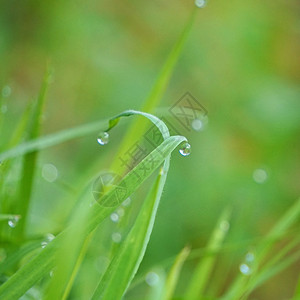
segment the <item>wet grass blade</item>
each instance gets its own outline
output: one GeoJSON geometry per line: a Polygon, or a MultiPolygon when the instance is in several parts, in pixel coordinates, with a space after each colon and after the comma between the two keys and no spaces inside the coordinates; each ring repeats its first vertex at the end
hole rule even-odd
{"type": "MultiPolygon", "coordinates": [[[[176,42],[165,63],[162,68],[158,77],[148,97],[143,105],[140,109],[143,111],[150,113],[153,113],[156,108],[159,104],[164,93],[170,81],[172,73],[174,72],[175,67],[178,60],[189,35],[195,19],[197,8],[195,7],[192,12],[187,22],[183,31],[176,42]]],[[[125,153],[134,142],[136,140],[140,138],[144,132],[146,128],[146,122],[142,119],[137,119],[131,126],[128,131],[125,135],[119,148],[118,152],[117,157],[121,157],[123,153],[125,153]]],[[[114,172],[118,172],[119,166],[116,159],[112,164],[111,168],[114,172]]]]}
{"type": "MultiPolygon", "coordinates": [[[[50,243],[34,258],[20,269],[0,287],[0,298],[4,300],[17,298],[23,295],[28,289],[45,275],[51,271],[55,265],[55,254],[59,248],[68,231],[68,228],[60,234],[50,243]]],[[[181,136],[172,136],[167,139],[156,148],[148,155],[132,170],[124,177],[120,183],[126,185],[126,192],[123,196],[122,201],[126,200],[131,194],[135,192],[148,177],[158,168],[177,146],[187,140],[181,136]],[[141,174],[142,176],[138,182],[136,180],[136,174],[141,174]],[[148,170],[144,170],[146,166],[148,170]]],[[[89,210],[88,222],[84,223],[84,228],[82,235],[86,237],[90,233],[108,216],[114,211],[115,207],[105,207],[101,206],[96,202],[89,210]]],[[[113,187],[107,194],[103,196],[104,203],[111,203],[116,201],[116,187],[113,187]]]]}
{"type": "Polygon", "coordinates": [[[4,152],[0,153],[0,161],[4,160],[9,159],[23,155],[48,148],[77,138],[83,137],[89,134],[97,132],[107,124],[107,121],[97,121],[80,126],[68,129],[55,133],[25,142],[15,147],[4,152]]]}
{"type": "Polygon", "coordinates": [[[182,267],[190,252],[190,248],[189,247],[185,247],[179,254],[176,258],[176,259],[167,277],[165,285],[163,294],[161,298],[161,300],[171,300],[175,291],[176,286],[179,279],[180,274],[182,267]]]}
{"type": "MultiPolygon", "coordinates": [[[[76,214],[75,221],[74,230],[72,230],[67,238],[67,242],[64,242],[65,245],[61,247],[63,253],[58,253],[61,259],[60,263],[58,263],[58,266],[63,264],[65,266],[62,268],[58,267],[56,279],[55,277],[52,281],[53,283],[49,289],[49,295],[48,299],[53,299],[62,297],[64,286],[64,282],[66,286],[66,283],[71,276],[72,270],[76,264],[76,261],[80,251],[81,245],[84,241],[80,236],[81,229],[86,221],[84,217],[86,215],[82,209],[79,209],[76,214]],[[66,254],[70,252],[68,259],[66,259],[66,254]]],[[[156,117],[152,115],[137,111],[129,110],[123,112],[120,114],[109,120],[109,126],[106,132],[110,131],[114,127],[118,124],[121,118],[136,115],[140,115],[150,120],[154,125],[158,127],[164,139],[169,138],[169,133],[168,129],[165,124],[156,117]]],[[[164,167],[164,172],[167,173],[167,169],[166,163],[164,167]]],[[[146,212],[151,216],[151,211],[146,212]]],[[[163,188],[159,188],[160,193],[163,188]]],[[[158,203],[160,199],[155,199],[158,203]]],[[[164,178],[166,177],[162,176],[162,181],[164,178]]],[[[166,158],[167,161],[170,158],[166,158]]],[[[82,252],[80,256],[83,256],[82,252]]]]}
{"type": "Polygon", "coordinates": [[[211,275],[214,266],[216,261],[218,251],[220,250],[225,237],[228,231],[228,227],[229,225],[228,220],[230,216],[230,212],[227,208],[222,214],[215,228],[207,247],[207,250],[212,253],[202,258],[197,266],[191,282],[188,287],[185,298],[189,300],[199,299],[200,295],[202,297],[206,287],[211,275]]]}

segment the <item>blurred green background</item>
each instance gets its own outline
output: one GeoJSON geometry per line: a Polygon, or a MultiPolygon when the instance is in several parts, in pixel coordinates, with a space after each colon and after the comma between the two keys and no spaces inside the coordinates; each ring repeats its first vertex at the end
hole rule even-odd
{"type": "MultiPolygon", "coordinates": [[[[238,266],[252,245],[251,241],[262,237],[300,194],[300,58],[300,4],[298,0],[252,1],[208,1],[207,6],[199,11],[190,35],[167,90],[158,106],[165,110],[175,104],[186,92],[190,92],[208,111],[208,124],[202,132],[186,131],[178,124],[177,130],[188,137],[193,152],[187,159],[173,152],[170,171],[153,232],[141,269],[145,270],[176,254],[187,244],[195,248],[204,247],[220,214],[228,204],[234,209],[227,243],[235,245],[245,240],[245,244],[223,254],[219,262],[220,274],[219,279],[225,288],[229,276],[239,272],[238,266]]],[[[43,130],[44,134],[112,116],[126,109],[140,109],[172,47],[183,29],[193,7],[193,1],[174,0],[170,1],[105,0],[101,1],[19,1],[11,0],[0,3],[0,85],[3,101],[0,118],[7,124],[1,130],[0,145],[5,145],[25,107],[38,93],[47,63],[55,70],[48,94],[43,130]]],[[[99,148],[94,135],[52,148],[40,154],[39,163],[56,165],[61,182],[70,186],[103,156],[99,170],[108,168],[127,127],[120,126],[105,149],[99,148]]],[[[61,185],[44,181],[40,171],[36,176],[36,182],[31,229],[33,233],[52,231],[59,219],[65,204],[61,202],[65,191],[61,185]]],[[[253,294],[253,299],[284,299],[292,295],[300,267],[299,262],[267,283],[253,294]]],[[[189,281],[188,266],[181,284],[189,281]]]]}

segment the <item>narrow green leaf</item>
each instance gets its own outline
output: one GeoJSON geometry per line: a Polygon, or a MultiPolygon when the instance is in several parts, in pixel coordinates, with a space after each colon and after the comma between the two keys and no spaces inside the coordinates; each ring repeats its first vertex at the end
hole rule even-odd
{"type": "Polygon", "coordinates": [[[202,296],[209,280],[216,260],[218,251],[220,250],[225,237],[228,231],[228,227],[229,225],[228,221],[230,214],[229,209],[226,209],[222,214],[215,228],[207,247],[207,250],[212,253],[204,256],[197,266],[191,282],[188,286],[185,299],[191,300],[198,299],[202,296]]]}
{"type": "Polygon", "coordinates": [[[169,273],[165,284],[164,291],[164,292],[161,298],[163,300],[171,300],[175,291],[176,286],[179,278],[182,267],[190,252],[190,248],[189,247],[185,247],[179,254],[176,259],[169,273]]]}
{"type": "MultiPolygon", "coordinates": [[[[23,238],[26,229],[26,225],[29,205],[31,197],[34,178],[36,166],[37,156],[37,151],[24,155],[23,162],[23,166],[19,191],[20,195],[19,199],[23,200],[18,202],[17,213],[22,216],[18,225],[16,232],[19,238],[23,238]]],[[[41,88],[34,112],[33,111],[32,121],[28,130],[28,139],[30,140],[38,137],[39,135],[42,117],[43,109],[45,101],[46,93],[48,88],[50,77],[50,73],[47,71],[41,88]]]]}
{"type": "MultiPolygon", "coordinates": [[[[141,108],[141,110],[149,113],[153,113],[155,109],[158,105],[169,83],[177,62],[179,58],[190,32],[195,19],[196,13],[198,10],[195,6],[187,22],[183,31],[176,42],[166,61],[161,70],[155,83],[152,88],[151,92],[145,102],[141,108]]],[[[138,119],[133,123],[128,131],[125,135],[119,148],[117,156],[120,157],[123,153],[127,151],[131,145],[135,140],[140,138],[146,129],[146,125],[143,119],[138,119]]],[[[117,161],[115,160],[112,165],[111,168],[115,173],[118,169],[117,161]]]]}
{"type": "Polygon", "coordinates": [[[64,130],[35,139],[25,142],[15,147],[4,152],[0,153],[0,161],[16,157],[30,153],[35,151],[39,151],[77,138],[83,137],[89,134],[97,132],[107,124],[107,121],[101,121],[93,122],[72,128],[64,130]]]}
{"type": "MultiPolygon", "coordinates": [[[[66,229],[60,234],[50,243],[34,258],[20,269],[0,287],[0,299],[15,299],[21,296],[34,284],[55,267],[55,252],[59,249],[61,242],[67,233],[68,229],[66,229]]],[[[179,136],[172,136],[167,139],[156,148],[148,155],[132,170],[123,178],[120,184],[125,184],[127,188],[122,201],[126,200],[162,163],[179,144],[187,140],[183,137],[179,136]],[[136,174],[141,174],[141,178],[137,183],[136,178],[136,174]],[[147,170],[144,169],[146,165],[147,170]]],[[[112,213],[115,208],[113,207],[105,207],[101,206],[96,202],[91,208],[90,206],[88,221],[84,226],[84,230],[82,234],[86,236],[96,228],[106,217],[112,213]]],[[[104,203],[110,203],[115,202],[117,187],[113,187],[104,197],[104,203]]]]}

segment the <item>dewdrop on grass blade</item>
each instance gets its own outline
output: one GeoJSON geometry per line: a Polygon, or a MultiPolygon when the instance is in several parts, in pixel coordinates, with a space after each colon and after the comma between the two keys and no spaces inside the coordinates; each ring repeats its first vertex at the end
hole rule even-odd
{"type": "Polygon", "coordinates": [[[14,228],[16,227],[19,221],[20,217],[21,216],[15,215],[17,216],[12,216],[8,221],[8,223],[9,227],[14,228]]]}
{"type": "Polygon", "coordinates": [[[191,153],[191,145],[189,143],[185,142],[181,147],[179,150],[179,152],[182,156],[186,157],[184,156],[189,156],[191,153]]]}
{"type": "Polygon", "coordinates": [[[109,133],[107,132],[102,132],[98,135],[97,140],[98,144],[103,145],[104,145],[108,144],[109,140],[109,133]]]}
{"type": "Polygon", "coordinates": [[[202,8],[206,6],[206,0],[195,0],[195,4],[198,8],[202,8]]]}

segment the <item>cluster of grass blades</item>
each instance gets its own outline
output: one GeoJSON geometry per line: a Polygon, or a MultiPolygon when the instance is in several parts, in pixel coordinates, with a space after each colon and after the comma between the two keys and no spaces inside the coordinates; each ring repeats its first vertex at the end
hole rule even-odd
{"type": "MultiPolygon", "coordinates": [[[[172,73],[186,40],[196,14],[196,8],[192,13],[182,34],[170,54],[149,96],[142,107],[142,111],[128,110],[111,119],[87,124],[46,136],[40,136],[41,120],[50,74],[46,74],[38,100],[25,111],[10,140],[6,144],[1,146],[0,161],[0,225],[1,243],[0,262],[0,299],[77,299],[120,299],[144,282],[145,274],[137,273],[145,252],[153,227],[157,210],[168,173],[171,153],[179,146],[187,141],[184,136],[170,136],[169,131],[165,124],[151,113],[156,109],[169,82],[172,73]],[[26,234],[38,157],[40,151],[67,141],[98,132],[103,128],[107,133],[118,124],[122,117],[142,116],[133,122],[118,150],[117,157],[127,150],[131,143],[142,135],[149,121],[157,127],[163,138],[163,142],[155,148],[131,170],[126,175],[114,159],[110,167],[111,172],[122,175],[119,182],[110,188],[96,202],[92,195],[91,178],[98,173],[94,166],[79,183],[77,192],[69,195],[76,198],[76,205],[70,210],[64,226],[55,236],[29,238],[26,234]],[[130,197],[148,178],[154,179],[151,187],[137,212],[129,211],[134,217],[132,222],[120,223],[127,231],[118,247],[112,247],[109,254],[110,258],[102,273],[91,274],[84,266],[90,258],[91,249],[98,245],[97,241],[105,236],[97,231],[108,217],[130,197]],[[11,184],[7,175],[16,164],[22,174],[13,194],[9,191],[11,184]],[[88,288],[77,288],[76,282],[89,278],[88,288]],[[124,193],[116,193],[121,186],[124,193]]],[[[153,293],[147,294],[147,299],[175,300],[178,284],[187,261],[197,262],[190,277],[189,283],[181,292],[180,299],[190,300],[197,299],[247,299],[255,289],[299,259],[299,238],[289,237],[299,217],[300,207],[299,199],[283,216],[266,237],[255,243],[256,252],[242,264],[234,279],[222,290],[222,281],[214,282],[214,272],[218,271],[217,261],[220,254],[231,250],[234,245],[226,244],[226,236],[229,230],[231,208],[226,208],[221,215],[206,247],[202,249],[192,249],[187,246],[176,257],[162,263],[158,266],[167,272],[166,276],[160,276],[160,282],[153,293]],[[274,255],[276,244],[283,241],[285,245],[274,255]]],[[[295,292],[294,299],[300,299],[300,283],[295,292]]],[[[100,166],[102,161],[93,165],[100,166]]]]}

